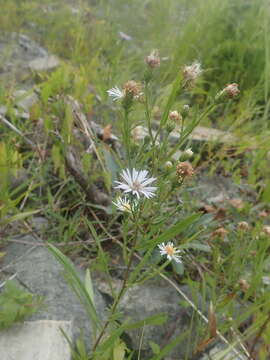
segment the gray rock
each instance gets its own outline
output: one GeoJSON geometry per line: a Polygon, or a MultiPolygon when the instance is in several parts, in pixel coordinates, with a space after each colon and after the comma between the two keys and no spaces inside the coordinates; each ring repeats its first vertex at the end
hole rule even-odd
{"type": "MultiPolygon", "coordinates": [[[[191,319],[193,310],[180,304],[183,299],[175,290],[172,286],[163,280],[156,278],[156,279],[148,281],[141,285],[134,286],[128,290],[122,299],[119,308],[123,315],[123,320],[129,319],[131,323],[144,319],[147,317],[163,313],[167,314],[168,318],[167,322],[159,326],[149,325],[142,330],[142,328],[137,329],[127,332],[131,340],[131,345],[133,349],[141,350],[144,358],[152,357],[149,342],[151,341],[157,344],[162,348],[178,336],[193,327],[192,332],[194,336],[196,315],[192,323],[191,319]]],[[[165,360],[181,360],[192,354],[194,345],[191,340],[190,344],[185,337],[167,356],[165,360]]],[[[201,298],[199,294],[197,299],[193,299],[191,292],[187,286],[182,286],[181,290],[202,309],[201,298]]],[[[99,289],[109,295],[109,288],[104,279],[100,279],[98,282],[99,289]]],[[[119,290],[122,282],[114,280],[113,286],[115,291],[119,290]]]]}
{"type": "Polygon", "coordinates": [[[39,72],[52,70],[59,66],[60,62],[58,58],[57,57],[53,55],[48,55],[50,56],[42,57],[38,58],[31,61],[30,61],[28,65],[31,70],[34,71],[39,72]]]}
{"type": "Polygon", "coordinates": [[[10,115],[14,116],[17,118],[23,119],[24,120],[28,120],[30,116],[28,112],[27,112],[22,109],[13,108],[8,111],[8,108],[5,106],[0,106],[0,115],[4,117],[8,118],[12,117],[10,115]]]}
{"type": "MultiPolygon", "coordinates": [[[[207,143],[211,142],[212,143],[219,143],[217,144],[226,143],[237,143],[237,139],[231,133],[223,131],[218,129],[205,127],[201,126],[197,126],[190,135],[189,138],[192,143],[203,143],[201,142],[207,143]]],[[[176,144],[179,140],[180,136],[179,133],[180,128],[178,128],[176,132],[176,130],[170,133],[169,140],[170,138],[171,144],[172,143],[176,144]]]]}
{"type": "Polygon", "coordinates": [[[71,353],[69,345],[61,333],[60,329],[61,327],[70,338],[72,334],[71,321],[32,321],[17,325],[0,333],[0,348],[1,360],[71,360],[71,353]]]}
{"type": "Polygon", "coordinates": [[[220,174],[214,175],[202,174],[196,181],[196,185],[197,186],[193,187],[192,194],[193,198],[197,199],[197,200],[211,204],[222,204],[227,201],[231,199],[242,199],[246,201],[251,201],[256,195],[254,191],[248,184],[242,183],[239,184],[232,181],[231,177],[227,177],[220,174]]]}
{"type": "Polygon", "coordinates": [[[227,347],[223,344],[217,343],[209,352],[209,353],[203,355],[200,359],[201,360],[247,360],[247,357],[244,355],[239,351],[238,355],[227,346],[227,347]]]}
{"type": "Polygon", "coordinates": [[[49,226],[49,223],[47,219],[45,217],[41,216],[33,216],[30,221],[31,226],[38,232],[42,233],[43,232],[47,230],[49,226]]]}
{"type": "Polygon", "coordinates": [[[32,91],[30,92],[22,89],[20,90],[15,91],[13,95],[15,96],[16,105],[20,108],[27,112],[29,112],[31,108],[34,104],[38,102],[38,96],[32,91]]]}
{"type": "MultiPolygon", "coordinates": [[[[80,334],[82,328],[88,345],[92,334],[92,329],[85,310],[75,295],[70,289],[63,277],[63,267],[59,264],[51,253],[43,246],[35,246],[28,244],[10,243],[5,250],[6,255],[3,262],[3,268],[10,273],[17,273],[16,279],[29,291],[35,294],[45,296],[45,302],[43,308],[37,313],[32,316],[29,320],[49,320],[72,321],[73,325],[73,332],[76,339],[80,334]]],[[[105,303],[100,293],[96,290],[95,295],[95,300],[98,314],[99,314],[101,321],[105,315],[105,303]]],[[[36,239],[32,236],[24,236],[19,239],[31,243],[35,243],[36,239]]]]}
{"type": "Polygon", "coordinates": [[[49,69],[52,69],[52,61],[55,65],[56,60],[54,56],[49,55],[47,51],[27,36],[19,33],[14,33],[2,32],[0,36],[0,79],[9,83],[16,82],[23,82],[27,86],[32,85],[33,81],[31,71],[31,66],[32,62],[38,59],[38,63],[40,63],[40,59],[46,59],[45,63],[48,63],[49,58],[49,69]]]}

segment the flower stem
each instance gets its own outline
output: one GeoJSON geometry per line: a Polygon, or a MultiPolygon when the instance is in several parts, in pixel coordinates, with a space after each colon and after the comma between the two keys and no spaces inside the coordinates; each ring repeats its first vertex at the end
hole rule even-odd
{"type": "Polygon", "coordinates": [[[111,315],[105,323],[94,345],[93,346],[93,353],[97,348],[104,335],[106,330],[108,327],[120,301],[127,287],[127,284],[129,277],[131,267],[135,253],[136,243],[138,232],[138,228],[137,226],[133,240],[132,248],[131,250],[129,259],[121,288],[113,304],[111,310],[111,315]]]}

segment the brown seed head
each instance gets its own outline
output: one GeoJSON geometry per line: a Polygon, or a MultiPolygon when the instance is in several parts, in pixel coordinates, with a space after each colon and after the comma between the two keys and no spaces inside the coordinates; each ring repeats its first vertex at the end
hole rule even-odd
{"type": "Polygon", "coordinates": [[[270,226],[266,225],[264,226],[263,226],[262,230],[266,235],[270,236],[270,226]]]}
{"type": "Polygon", "coordinates": [[[160,59],[159,54],[157,50],[153,50],[145,59],[146,64],[151,68],[153,69],[159,67],[160,65],[160,59]]]}
{"type": "Polygon", "coordinates": [[[238,84],[236,83],[231,83],[233,84],[229,84],[222,90],[222,94],[223,93],[227,94],[229,98],[233,98],[237,96],[240,92],[239,87],[238,89],[238,84]]]}
{"type": "Polygon", "coordinates": [[[141,93],[141,84],[140,84],[133,80],[129,80],[129,81],[125,83],[123,87],[125,92],[125,95],[128,95],[134,97],[139,97],[139,96],[141,93]]]}
{"type": "Polygon", "coordinates": [[[243,292],[247,292],[249,290],[250,286],[248,282],[246,281],[248,280],[242,279],[239,280],[239,285],[241,289],[243,292]]]}
{"type": "Polygon", "coordinates": [[[180,182],[181,181],[184,179],[184,178],[193,176],[194,172],[194,170],[192,166],[189,162],[185,161],[186,162],[180,162],[176,167],[176,172],[180,182]]]}
{"type": "Polygon", "coordinates": [[[242,221],[240,222],[239,222],[237,226],[239,230],[245,231],[249,230],[250,226],[249,225],[246,221],[242,221]]]}
{"type": "Polygon", "coordinates": [[[260,211],[258,214],[258,216],[263,217],[267,217],[268,215],[268,213],[264,210],[260,211]]]}
{"type": "Polygon", "coordinates": [[[228,231],[225,228],[221,227],[217,229],[212,233],[212,237],[219,237],[223,238],[227,235],[228,231]]]}

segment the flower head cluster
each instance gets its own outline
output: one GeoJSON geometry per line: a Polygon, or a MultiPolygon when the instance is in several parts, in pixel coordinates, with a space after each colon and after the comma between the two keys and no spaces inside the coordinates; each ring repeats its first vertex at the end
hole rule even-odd
{"type": "Polygon", "coordinates": [[[145,59],[146,64],[151,68],[153,69],[159,67],[160,65],[160,59],[159,54],[157,50],[153,50],[145,59]]]}
{"type": "Polygon", "coordinates": [[[180,255],[176,255],[182,252],[181,250],[175,248],[172,242],[168,242],[167,244],[163,243],[158,245],[158,247],[162,256],[165,255],[169,261],[173,260],[178,263],[180,263],[182,262],[181,257],[180,255]]]}
{"type": "Polygon", "coordinates": [[[156,178],[148,177],[148,170],[137,171],[134,167],[131,172],[129,169],[122,170],[122,172],[120,175],[123,180],[122,182],[116,181],[117,186],[114,188],[123,190],[124,193],[130,193],[136,196],[138,200],[142,196],[147,197],[145,198],[150,198],[155,196],[155,192],[157,188],[153,186],[148,186],[153,182],[157,179],[156,178]]]}
{"type": "Polygon", "coordinates": [[[192,65],[186,66],[188,65],[184,66],[183,71],[183,76],[187,87],[188,86],[192,86],[195,82],[196,80],[202,72],[201,65],[199,62],[196,61],[191,64],[192,65]]]}
{"type": "Polygon", "coordinates": [[[141,93],[141,84],[133,80],[130,80],[126,82],[123,87],[126,96],[130,96],[134,98],[139,97],[141,93]]]}
{"type": "Polygon", "coordinates": [[[218,237],[224,239],[227,234],[228,234],[228,230],[227,230],[223,227],[219,227],[219,228],[215,230],[212,234],[212,237],[218,237]]]}
{"type": "Polygon", "coordinates": [[[130,80],[123,85],[123,89],[120,89],[120,88],[116,86],[108,90],[107,91],[108,95],[112,98],[113,101],[120,100],[122,99],[131,104],[132,100],[135,99],[139,99],[141,98],[143,94],[141,91],[141,84],[136,82],[132,80],[130,80]]]}

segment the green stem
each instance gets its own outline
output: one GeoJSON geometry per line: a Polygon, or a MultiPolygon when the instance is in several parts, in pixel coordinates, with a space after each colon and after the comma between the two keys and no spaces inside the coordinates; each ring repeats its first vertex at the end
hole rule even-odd
{"type": "Polygon", "coordinates": [[[123,134],[123,138],[126,150],[128,164],[129,168],[131,165],[130,148],[130,137],[131,139],[129,120],[129,110],[128,108],[124,108],[124,119],[123,134]]]}
{"type": "Polygon", "coordinates": [[[129,259],[121,288],[112,306],[111,311],[110,317],[108,319],[105,323],[94,345],[93,346],[93,354],[105,334],[105,332],[109,325],[114,314],[121,299],[124,294],[125,290],[126,290],[130,272],[131,267],[135,253],[136,244],[138,232],[138,226],[135,231],[135,234],[133,240],[132,248],[131,250],[129,259]]]}
{"type": "Polygon", "coordinates": [[[148,130],[151,140],[153,147],[155,144],[155,140],[153,136],[151,125],[151,115],[149,107],[149,91],[148,84],[146,81],[145,86],[145,109],[147,124],[148,130]]]}
{"type": "Polygon", "coordinates": [[[171,159],[171,158],[175,152],[179,149],[179,147],[187,138],[192,132],[194,129],[203,119],[204,118],[212,112],[216,106],[216,104],[212,104],[206,109],[204,113],[199,116],[199,117],[195,122],[193,127],[187,131],[185,132],[186,131],[181,132],[181,135],[179,143],[174,147],[168,155],[166,159],[171,159]]]}

